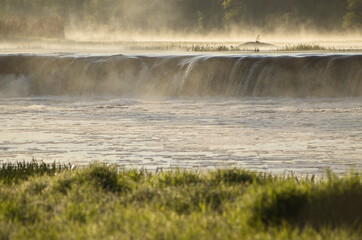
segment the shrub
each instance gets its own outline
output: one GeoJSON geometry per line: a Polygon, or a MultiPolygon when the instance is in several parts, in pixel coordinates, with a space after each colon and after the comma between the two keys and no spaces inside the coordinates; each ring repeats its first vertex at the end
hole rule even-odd
{"type": "Polygon", "coordinates": [[[122,192],[126,191],[130,189],[130,184],[128,180],[123,177],[125,175],[118,175],[116,167],[108,167],[104,165],[95,164],[90,166],[90,167],[78,172],[78,177],[81,183],[88,183],[93,184],[97,187],[99,187],[104,190],[114,192],[122,192]]]}
{"type": "Polygon", "coordinates": [[[340,227],[359,228],[362,224],[362,185],[361,178],[357,175],[351,175],[340,179],[336,177],[329,178],[327,182],[316,185],[312,183],[304,183],[300,185],[292,182],[282,184],[278,187],[268,188],[261,193],[253,205],[252,209],[253,215],[250,222],[261,221],[265,226],[274,225],[278,225],[285,223],[301,227],[311,226],[317,229],[325,227],[335,228],[340,227]]]}

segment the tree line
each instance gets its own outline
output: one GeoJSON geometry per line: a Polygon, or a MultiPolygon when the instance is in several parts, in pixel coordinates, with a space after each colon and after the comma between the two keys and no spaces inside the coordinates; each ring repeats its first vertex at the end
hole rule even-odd
{"type": "Polygon", "coordinates": [[[64,36],[60,32],[70,26],[82,28],[86,26],[93,28],[106,27],[111,30],[145,31],[152,32],[170,31],[182,33],[206,33],[212,31],[227,31],[231,29],[250,30],[257,29],[263,32],[273,32],[280,29],[287,30],[297,30],[301,29],[314,30],[318,32],[360,30],[362,29],[362,0],[148,0],[18,0],[0,0],[0,35],[5,36],[31,29],[43,28],[42,32],[53,31],[52,36],[64,36]]]}

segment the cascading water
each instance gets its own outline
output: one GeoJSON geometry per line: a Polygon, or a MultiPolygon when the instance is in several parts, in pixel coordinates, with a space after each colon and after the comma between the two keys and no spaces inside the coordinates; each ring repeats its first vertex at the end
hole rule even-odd
{"type": "Polygon", "coordinates": [[[48,95],[88,95],[141,96],[213,96],[242,97],[246,96],[263,97],[343,97],[362,96],[362,55],[311,55],[289,56],[149,56],[129,56],[125,55],[105,56],[74,56],[51,55],[47,56],[35,55],[1,55],[0,60],[0,91],[22,96],[27,95],[37,96],[48,95]],[[10,78],[15,82],[26,78],[28,87],[17,90],[18,83],[9,84],[10,78]]]}
{"type": "Polygon", "coordinates": [[[51,162],[82,164],[99,161],[130,167],[144,168],[237,167],[282,173],[291,171],[295,173],[321,174],[327,167],[340,174],[352,168],[362,170],[362,55],[327,55],[269,56],[167,55],[113,55],[109,56],[45,54],[0,55],[0,161],[19,161],[35,159],[51,162]]]}

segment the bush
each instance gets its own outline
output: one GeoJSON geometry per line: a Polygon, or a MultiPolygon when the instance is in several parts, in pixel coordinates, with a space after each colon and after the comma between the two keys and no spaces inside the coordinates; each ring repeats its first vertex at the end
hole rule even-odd
{"type": "Polygon", "coordinates": [[[337,228],[339,227],[358,228],[362,227],[362,183],[359,175],[351,175],[340,179],[336,177],[329,178],[327,182],[316,185],[312,183],[304,183],[300,185],[294,182],[285,183],[278,187],[274,187],[270,189],[265,189],[259,196],[252,207],[253,215],[251,222],[260,221],[266,226],[275,225],[280,225],[284,223],[302,227],[311,226],[317,229],[325,227],[337,228]]]}
{"type": "Polygon", "coordinates": [[[92,184],[104,190],[114,192],[122,192],[126,191],[130,189],[130,185],[128,181],[123,176],[118,174],[116,167],[108,167],[103,165],[95,164],[87,168],[82,171],[78,172],[78,177],[81,183],[92,184]]]}

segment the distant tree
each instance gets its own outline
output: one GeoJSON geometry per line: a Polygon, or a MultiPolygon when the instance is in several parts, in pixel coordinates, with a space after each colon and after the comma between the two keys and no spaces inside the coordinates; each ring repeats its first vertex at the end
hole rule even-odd
{"type": "MultiPolygon", "coordinates": [[[[172,33],[208,33],[222,31],[236,27],[247,30],[252,30],[256,29],[266,33],[281,29],[297,31],[301,29],[308,29],[320,31],[340,30],[342,24],[347,29],[362,29],[362,0],[154,0],[150,1],[142,0],[0,0],[0,19],[26,17],[40,19],[44,17],[49,19],[53,16],[59,17],[57,21],[67,29],[75,27],[80,28],[107,29],[111,31],[127,31],[160,33],[164,31],[172,33]]],[[[3,30],[0,34],[5,35],[3,30]]]]}
{"type": "Polygon", "coordinates": [[[224,17],[227,22],[239,21],[242,17],[242,13],[245,7],[245,1],[237,0],[224,0],[222,4],[222,5],[224,8],[224,17]]]}
{"type": "Polygon", "coordinates": [[[361,29],[362,27],[362,0],[348,0],[348,11],[346,15],[344,16],[344,20],[343,24],[344,28],[349,29],[357,29],[355,28],[361,29]]]}

